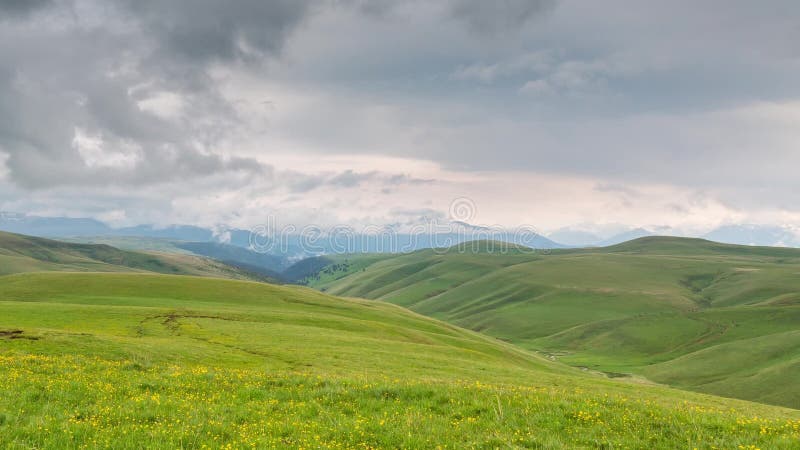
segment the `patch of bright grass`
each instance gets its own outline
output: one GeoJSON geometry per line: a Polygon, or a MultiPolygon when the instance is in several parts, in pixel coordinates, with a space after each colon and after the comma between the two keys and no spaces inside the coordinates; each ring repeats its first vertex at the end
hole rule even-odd
{"type": "Polygon", "coordinates": [[[0,449],[138,448],[739,448],[798,448],[800,414],[796,411],[608,378],[554,363],[494,339],[433,320],[383,302],[339,299],[305,288],[194,277],[133,274],[41,273],[0,277],[0,449]]]}
{"type": "Polygon", "coordinates": [[[327,377],[319,375],[221,367],[161,365],[145,367],[130,361],[83,357],[28,355],[0,355],[0,443],[5,448],[372,448],[722,448],[796,448],[800,443],[800,420],[753,417],[740,410],[710,408],[686,401],[667,406],[639,398],[588,391],[580,388],[502,385],[463,380],[443,382],[385,377],[327,377]]]}

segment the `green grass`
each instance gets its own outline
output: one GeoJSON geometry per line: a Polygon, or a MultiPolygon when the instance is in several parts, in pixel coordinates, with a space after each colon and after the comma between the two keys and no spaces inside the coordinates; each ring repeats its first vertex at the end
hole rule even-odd
{"type": "Polygon", "coordinates": [[[119,249],[106,244],[92,244],[72,243],[8,233],[0,232],[0,276],[17,273],[48,271],[121,272],[150,272],[172,274],[204,276],[251,280],[262,280],[263,276],[206,258],[185,254],[169,252],[144,253],[119,249]]]}
{"type": "Polygon", "coordinates": [[[87,236],[85,237],[74,237],[58,238],[59,241],[82,244],[108,245],[123,250],[142,252],[172,253],[189,255],[194,253],[178,246],[181,242],[173,239],[131,236],[87,236]]]}
{"type": "Polygon", "coordinates": [[[0,448],[598,448],[796,448],[800,443],[800,415],[797,411],[606,378],[552,362],[499,341],[380,302],[335,298],[307,288],[208,278],[145,274],[84,273],[28,273],[0,277],[0,448]]]}
{"type": "Polygon", "coordinates": [[[352,266],[360,268],[333,277],[309,278],[311,286],[336,295],[385,300],[412,309],[416,312],[503,339],[531,350],[542,352],[569,364],[618,375],[629,374],[698,391],[800,408],[800,388],[795,381],[800,360],[791,332],[800,330],[800,249],[734,246],[695,239],[647,237],[603,249],[557,250],[547,253],[516,251],[427,250],[401,255],[367,256],[360,262],[357,256],[349,256],[352,266]],[[769,342],[769,349],[752,356],[753,344],[769,342]],[[726,368],[709,379],[702,366],[726,368]],[[738,367],[726,362],[737,355],[751,355],[740,359],[738,367]]]}

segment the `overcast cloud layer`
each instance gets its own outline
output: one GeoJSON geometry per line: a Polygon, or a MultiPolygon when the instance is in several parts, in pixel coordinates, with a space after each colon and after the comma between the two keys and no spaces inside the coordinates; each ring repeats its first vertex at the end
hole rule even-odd
{"type": "Polygon", "coordinates": [[[696,231],[727,223],[797,224],[800,214],[797,171],[800,161],[800,7],[797,1],[625,1],[531,0],[357,1],[247,0],[224,2],[209,0],[0,0],[0,210],[96,217],[116,224],[175,223],[254,225],[275,214],[285,223],[403,224],[446,212],[453,198],[470,197],[478,206],[477,223],[514,226],[525,222],[545,230],[581,223],[660,227],[696,231]]]}

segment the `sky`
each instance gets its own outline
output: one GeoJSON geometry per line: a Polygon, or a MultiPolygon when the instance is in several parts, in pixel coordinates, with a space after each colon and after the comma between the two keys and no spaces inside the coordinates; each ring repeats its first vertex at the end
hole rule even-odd
{"type": "Polygon", "coordinates": [[[52,216],[93,217],[118,226],[148,223],[251,227],[273,217],[283,224],[331,226],[404,225],[452,215],[454,202],[468,203],[470,224],[512,227],[525,224],[546,232],[566,227],[593,230],[623,225],[698,234],[724,224],[749,223],[789,225],[800,223],[800,38],[800,2],[793,0],[622,1],[528,0],[361,1],[357,0],[0,0],[0,210],[52,216]]]}

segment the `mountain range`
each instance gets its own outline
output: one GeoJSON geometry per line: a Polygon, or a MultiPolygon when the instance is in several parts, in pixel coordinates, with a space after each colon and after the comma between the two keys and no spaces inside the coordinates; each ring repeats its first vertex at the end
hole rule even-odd
{"type": "MultiPolygon", "coordinates": [[[[511,232],[459,222],[450,222],[448,231],[431,233],[390,232],[373,234],[322,234],[311,239],[307,236],[292,234],[282,236],[281,245],[273,245],[261,252],[279,257],[276,267],[286,267],[304,258],[335,253],[399,253],[428,248],[445,247],[467,241],[485,239],[500,240],[539,249],[548,249],[610,246],[641,237],[657,235],[671,235],[702,238],[717,242],[742,245],[800,247],[800,228],[788,225],[731,224],[720,226],[704,234],[691,236],[672,229],[654,231],[643,227],[631,228],[620,225],[610,228],[612,232],[602,232],[602,226],[565,227],[546,234],[516,236],[511,232]]],[[[126,237],[157,239],[186,242],[216,243],[248,249],[252,247],[252,233],[248,230],[222,226],[213,229],[190,225],[141,225],[115,228],[98,220],[89,218],[47,217],[10,212],[0,212],[0,231],[52,238],[93,238],[126,237]]]]}

